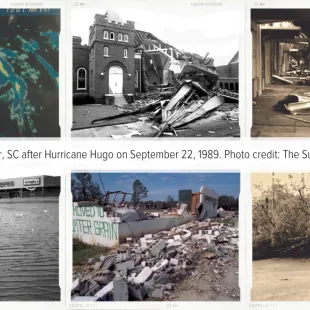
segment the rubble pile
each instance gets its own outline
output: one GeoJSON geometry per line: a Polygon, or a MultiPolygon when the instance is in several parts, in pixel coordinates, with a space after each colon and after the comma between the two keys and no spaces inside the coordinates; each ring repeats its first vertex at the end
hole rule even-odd
{"type": "Polygon", "coordinates": [[[310,70],[307,68],[301,69],[301,67],[297,66],[291,70],[286,71],[285,73],[280,76],[273,75],[273,77],[276,81],[287,84],[294,84],[302,86],[309,86],[310,84],[310,70]]]}
{"type": "Polygon", "coordinates": [[[221,281],[227,267],[231,264],[238,265],[238,229],[209,219],[204,222],[192,222],[173,228],[169,231],[162,231],[156,234],[147,234],[139,239],[127,238],[127,242],[120,245],[112,255],[106,256],[101,256],[99,262],[92,258],[88,262],[88,266],[83,273],[74,274],[71,296],[73,301],[110,301],[145,300],[146,298],[156,300],[170,300],[176,297],[179,280],[192,281],[193,286],[202,276],[207,277],[206,283],[218,294],[223,288],[221,281]]]}
{"type": "Polygon", "coordinates": [[[304,68],[303,71],[300,66],[296,66],[290,70],[288,70],[283,74],[280,76],[295,77],[306,77],[310,76],[310,70],[308,68],[304,68]]]}
{"type": "Polygon", "coordinates": [[[137,99],[133,104],[124,106],[125,112],[117,115],[92,120],[92,124],[98,124],[105,127],[104,121],[131,115],[143,114],[147,113],[148,119],[155,122],[154,129],[158,130],[157,137],[161,136],[164,132],[170,134],[178,136],[177,129],[208,115],[209,112],[216,109],[226,102],[238,103],[238,94],[227,90],[217,89],[217,85],[219,77],[215,70],[209,67],[199,64],[188,63],[183,61],[180,65],[181,69],[179,74],[174,74],[175,85],[162,85],[155,90],[148,93],[146,98],[137,99]]]}
{"type": "Polygon", "coordinates": [[[304,86],[310,86],[310,77],[302,77],[304,78],[300,78],[299,81],[296,82],[297,85],[304,86]]]}

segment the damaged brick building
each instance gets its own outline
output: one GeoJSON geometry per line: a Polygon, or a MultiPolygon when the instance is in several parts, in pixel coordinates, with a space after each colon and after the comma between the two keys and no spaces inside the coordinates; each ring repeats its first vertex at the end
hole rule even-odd
{"type": "Polygon", "coordinates": [[[229,90],[238,93],[239,91],[239,52],[237,52],[229,62],[227,65],[218,66],[217,65],[216,70],[219,76],[219,88],[229,90]]]}
{"type": "Polygon", "coordinates": [[[172,73],[168,69],[171,64],[171,58],[180,56],[180,52],[170,45],[164,42],[147,32],[135,29],[135,23],[131,21],[123,21],[117,13],[109,9],[104,16],[96,13],[93,24],[89,29],[89,43],[82,45],[82,37],[73,37],[73,93],[81,92],[91,94],[97,101],[101,100],[110,94],[133,96],[135,92],[144,92],[146,87],[145,82],[144,71],[147,76],[147,81],[149,85],[167,84],[172,82],[172,73]]]}
{"type": "MultiPolygon", "coordinates": [[[[214,85],[223,89],[239,92],[238,73],[239,57],[237,52],[227,65],[215,67],[213,58],[203,57],[197,54],[186,53],[163,41],[148,32],[136,30],[134,21],[124,21],[114,10],[109,10],[103,15],[95,14],[93,25],[89,29],[89,43],[82,45],[82,37],[73,37],[73,93],[86,93],[94,97],[97,102],[108,103],[132,102],[136,93],[142,93],[152,90],[159,85],[175,84],[176,71],[180,72],[184,67],[184,61],[197,65],[208,73],[219,78],[219,82],[215,81],[214,85]],[[182,59],[183,65],[177,61],[182,59]]],[[[193,78],[189,68],[181,77],[185,78],[193,78]]]]}

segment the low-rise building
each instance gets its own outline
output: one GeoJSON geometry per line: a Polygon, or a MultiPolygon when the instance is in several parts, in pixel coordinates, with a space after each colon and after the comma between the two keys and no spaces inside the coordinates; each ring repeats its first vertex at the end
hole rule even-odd
{"type": "Polygon", "coordinates": [[[60,193],[60,177],[49,176],[43,175],[44,176],[39,176],[19,178],[12,178],[8,179],[0,180],[0,199],[11,198],[19,198],[42,197],[59,197],[60,193]]]}

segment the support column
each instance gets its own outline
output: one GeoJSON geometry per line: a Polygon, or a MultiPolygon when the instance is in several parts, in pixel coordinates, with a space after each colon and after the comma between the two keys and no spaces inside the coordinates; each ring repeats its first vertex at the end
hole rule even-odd
{"type": "Polygon", "coordinates": [[[257,25],[257,32],[256,36],[257,43],[256,41],[257,51],[257,68],[256,66],[257,74],[257,79],[258,77],[257,86],[257,96],[261,96],[262,94],[263,87],[262,78],[262,44],[261,39],[262,41],[261,34],[261,30],[260,25],[257,25]]]}
{"type": "Polygon", "coordinates": [[[264,42],[266,43],[264,44],[265,48],[265,68],[265,83],[266,85],[271,84],[272,80],[272,74],[271,57],[271,41],[269,40],[264,42]]]}

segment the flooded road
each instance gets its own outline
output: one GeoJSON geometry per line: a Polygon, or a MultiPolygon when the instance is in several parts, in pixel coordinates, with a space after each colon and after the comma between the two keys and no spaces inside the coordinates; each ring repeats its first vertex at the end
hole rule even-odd
{"type": "Polygon", "coordinates": [[[59,236],[58,203],[54,202],[45,202],[2,204],[0,200],[0,301],[52,301],[60,300],[59,275],[59,257],[58,242],[59,236]]]}

